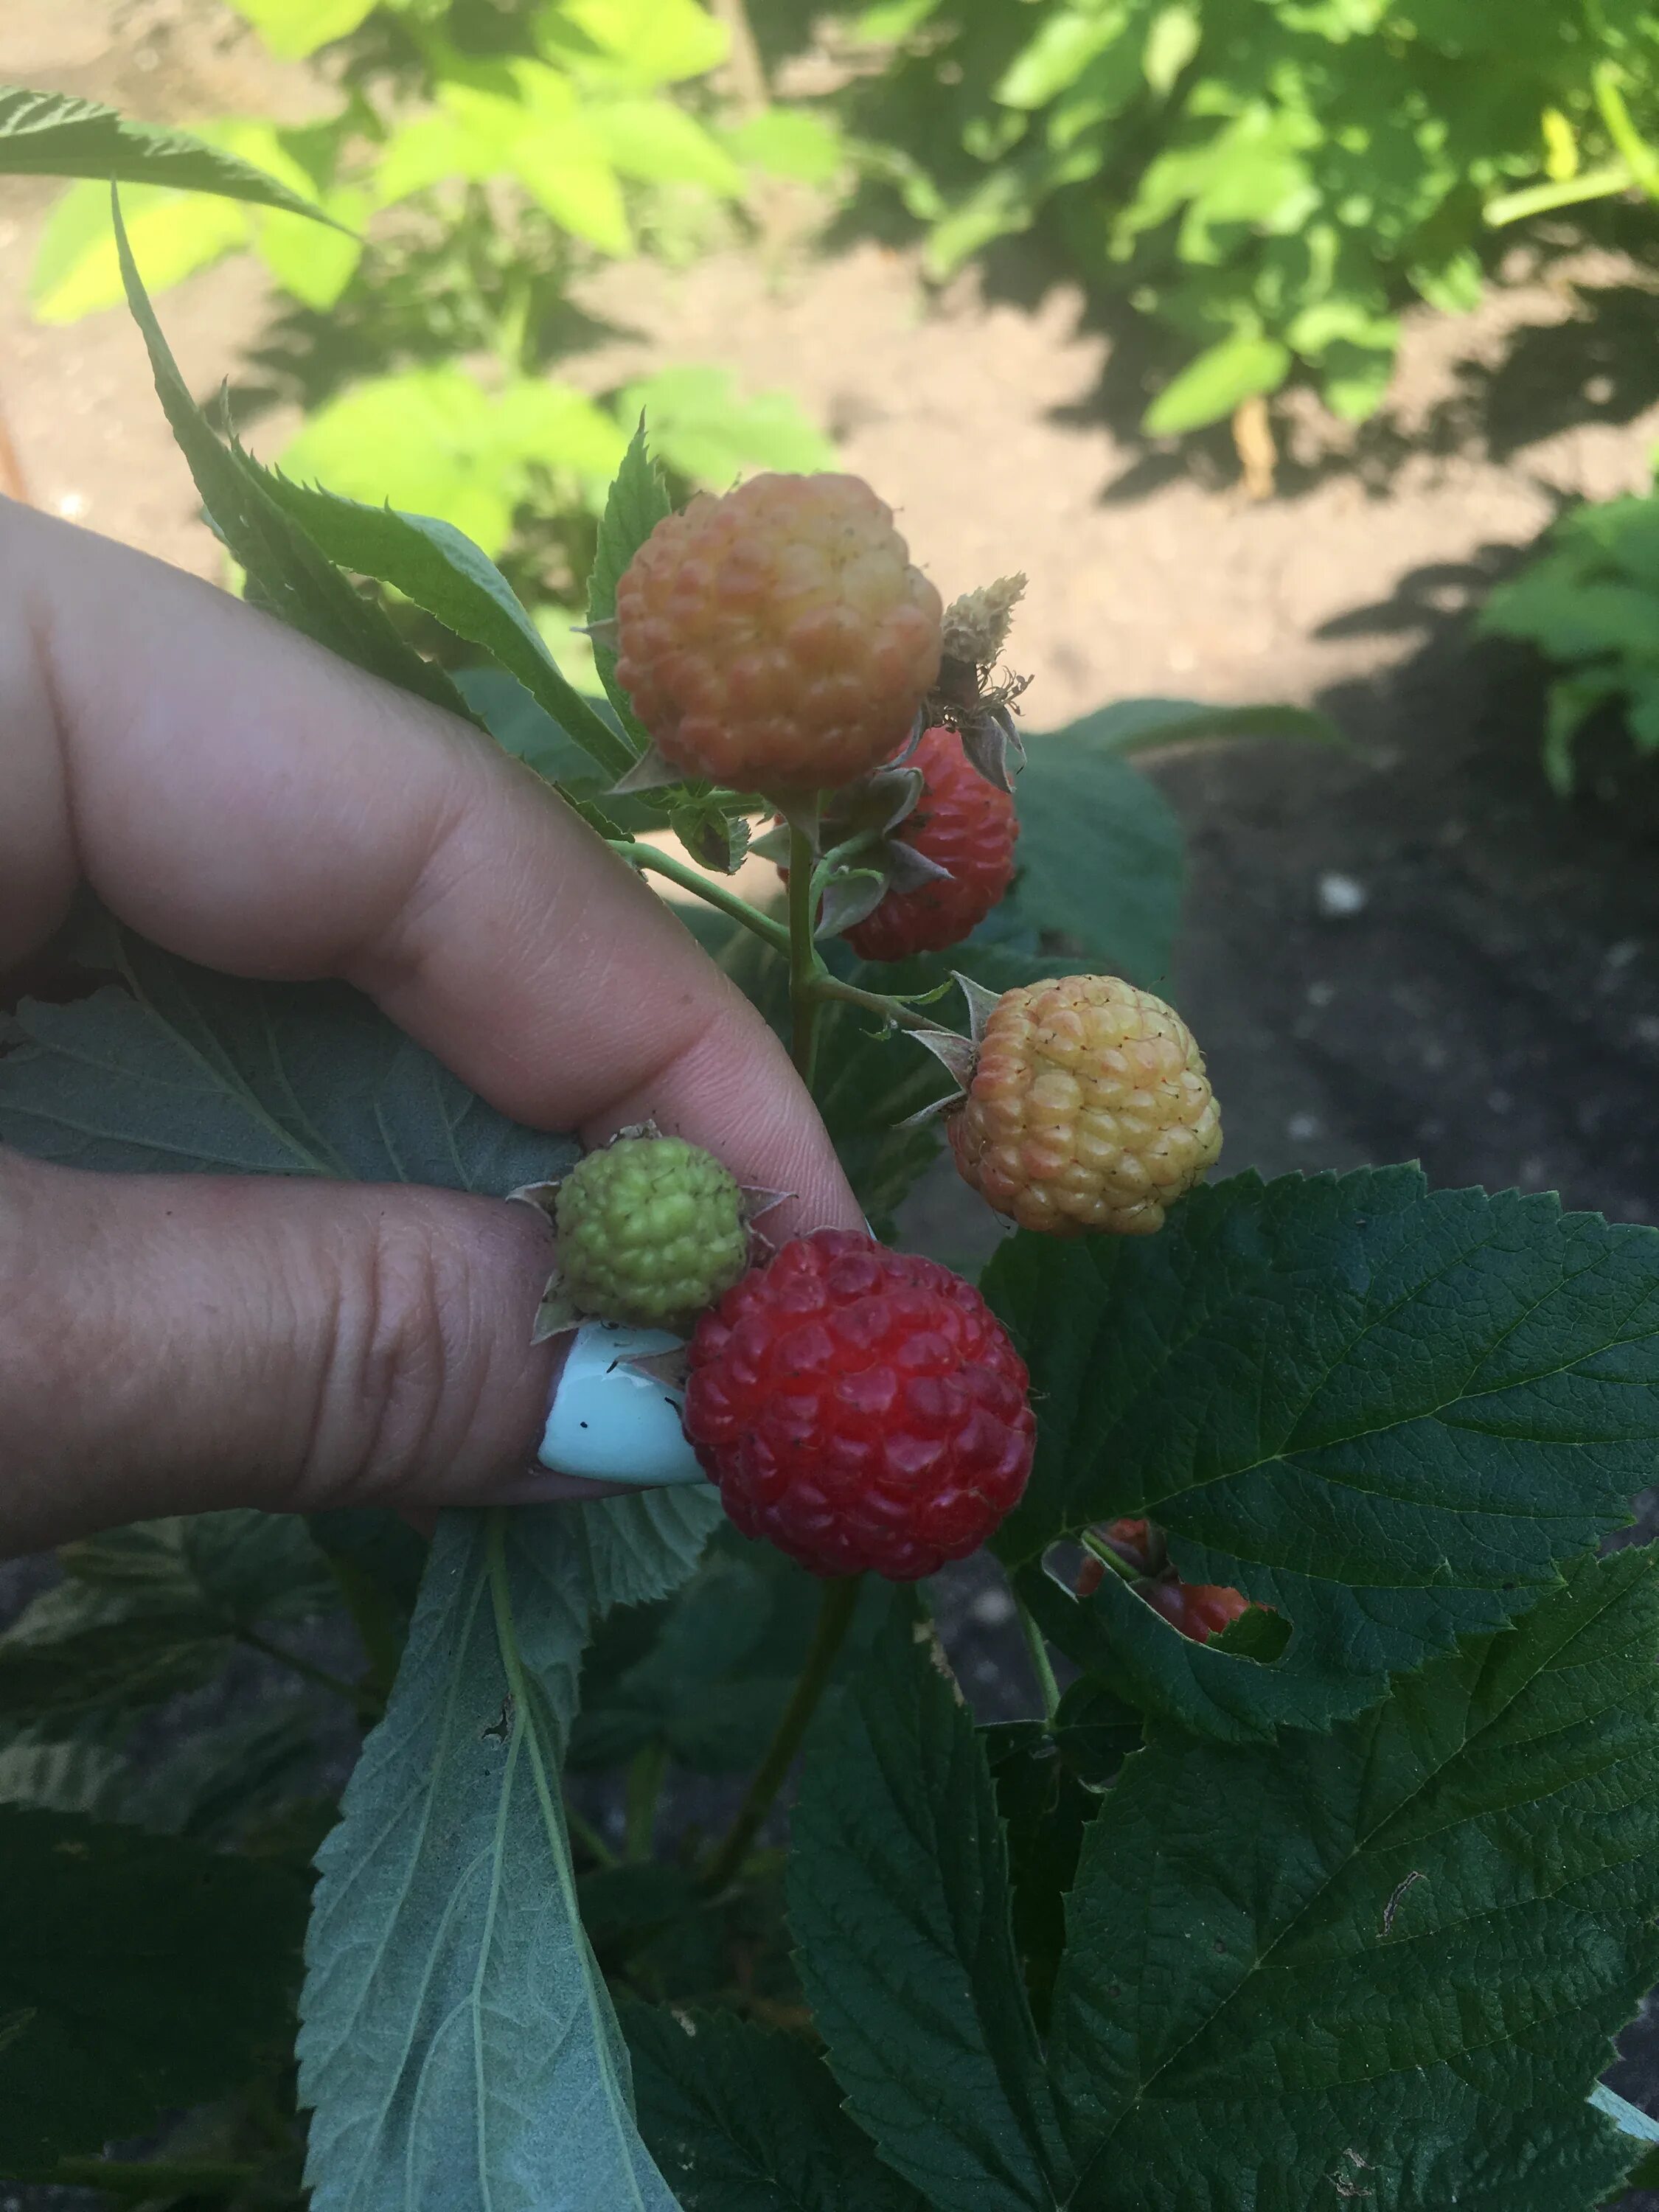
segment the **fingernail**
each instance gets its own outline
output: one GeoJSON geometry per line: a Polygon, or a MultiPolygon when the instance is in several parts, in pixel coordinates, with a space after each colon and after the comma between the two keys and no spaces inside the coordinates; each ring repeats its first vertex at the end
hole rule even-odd
{"type": "Polygon", "coordinates": [[[683,1392],[628,1363],[643,1356],[679,1351],[682,1340],[665,1332],[589,1322],[574,1330],[556,1380],[537,1462],[550,1473],[595,1481],[649,1487],[701,1482],[706,1478],[681,1426],[683,1392]]]}

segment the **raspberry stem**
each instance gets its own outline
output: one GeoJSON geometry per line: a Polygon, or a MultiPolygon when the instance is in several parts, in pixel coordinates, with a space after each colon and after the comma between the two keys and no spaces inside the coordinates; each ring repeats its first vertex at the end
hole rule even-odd
{"type": "Polygon", "coordinates": [[[733,919],[780,952],[790,953],[791,934],[784,926],[696,870],[654,848],[635,840],[609,840],[610,848],[636,870],[659,872],[733,919]]]}
{"type": "Polygon", "coordinates": [[[790,828],[790,869],[788,887],[790,983],[792,1018],[792,1056],[799,1073],[810,1090],[815,1066],[819,997],[817,987],[823,970],[814,938],[818,903],[817,877],[811,841],[805,831],[792,822],[790,828]]]}
{"type": "Polygon", "coordinates": [[[707,1893],[719,1893],[738,1872],[760,1828],[787,1779],[826,1687],[856,1610],[863,1577],[839,1577],[824,1581],[812,1644],[787,1705],[732,1825],[708,1862],[699,1885],[707,1893]]]}
{"type": "Polygon", "coordinates": [[[1133,1566],[1106,1540],[1095,1535],[1092,1530],[1085,1530],[1079,1540],[1085,1550],[1132,1586],[1145,1579],[1140,1571],[1133,1566]]]}

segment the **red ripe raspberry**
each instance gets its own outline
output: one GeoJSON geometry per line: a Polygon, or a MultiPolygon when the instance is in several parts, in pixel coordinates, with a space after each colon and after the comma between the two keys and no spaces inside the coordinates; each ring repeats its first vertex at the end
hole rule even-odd
{"type": "Polygon", "coordinates": [[[1186,1584],[1177,1578],[1142,1588],[1141,1595],[1188,1638],[1204,1644],[1249,1609],[1251,1603],[1239,1589],[1226,1586],[1186,1584]]]}
{"type": "Polygon", "coordinates": [[[664,518],[635,556],[616,590],[617,675],[659,752],[678,770],[741,789],[829,788],[855,781],[902,745],[940,667],[942,606],[937,589],[912,564],[889,509],[862,480],[850,476],[762,474],[720,498],[701,494],[681,513],[664,518]]]}
{"type": "Polygon", "coordinates": [[[1013,873],[1013,851],[1018,831],[1012,798],[982,777],[968,761],[959,735],[942,725],[928,730],[906,763],[921,770],[925,786],[916,810],[896,828],[896,836],[950,873],[908,891],[890,890],[866,919],[845,933],[847,941],[863,960],[892,961],[948,948],[964,939],[1003,897],[1013,873]]]}
{"type": "Polygon", "coordinates": [[[1036,1440],[1024,1364],[974,1286],[933,1261],[895,1253],[861,1234],[824,1231],[795,1241],[740,1280],[702,1322],[691,1342],[684,1428],[732,1519],[746,1535],[768,1539],[817,1574],[832,1577],[871,1570],[895,1581],[914,1580],[978,1547],[1019,1500],[1029,1474],[1036,1440]]]}

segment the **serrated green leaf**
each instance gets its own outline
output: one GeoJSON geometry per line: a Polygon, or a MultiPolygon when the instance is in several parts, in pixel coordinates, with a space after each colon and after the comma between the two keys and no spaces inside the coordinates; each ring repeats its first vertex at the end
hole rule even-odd
{"type": "Polygon", "coordinates": [[[743,191],[744,173],[736,161],[694,116],[666,98],[635,98],[595,102],[591,111],[591,124],[606,156],[623,176],[651,182],[697,185],[724,198],[734,197],[743,191]]]}
{"type": "Polygon", "coordinates": [[[1587,2099],[1611,2043],[1659,1972],[1659,1713],[1652,1657],[1659,1636],[1653,1555],[1628,1550],[1581,1567],[1511,1630],[1437,1660],[1363,1719],[1267,1748],[1160,1744],[1131,1759],[1088,1836],[1068,1911],[1069,1946],[1057,1985],[1050,2055],[1080,2176],[1079,2212],[1121,2203],[1123,2175],[1146,2212],[1238,2204],[1284,2212],[1364,2190],[1378,2212],[1589,2212],[1624,2175],[1632,2146],[1587,2099]]]}
{"type": "Polygon", "coordinates": [[[250,163],[185,132],[134,123],[99,102],[60,93],[0,84],[0,173],[75,178],[161,186],[258,204],[327,223],[331,219],[310,198],[250,163]]]}
{"type": "Polygon", "coordinates": [[[119,1815],[159,1832],[175,1833],[217,1849],[241,1840],[252,1823],[289,1808],[307,1787],[316,1788],[319,1724],[313,1700],[291,1697],[268,1709],[221,1726],[193,1732],[169,1749],[128,1787],[119,1815]]]}
{"type": "Polygon", "coordinates": [[[1064,2168],[1045,2072],[1013,1943],[1006,1855],[986,1757],[930,1625],[910,1594],[896,1595],[889,1627],[810,1754],[792,1826],[787,1905],[804,1986],[852,2116],[874,2138],[886,2163],[925,2193],[939,2212],[1047,2212],[1063,2196],[1064,2168]]]}
{"type": "Polygon", "coordinates": [[[315,2212],[592,2212],[599,2206],[675,2212],[674,2203],[634,2129],[626,2050],[580,1924],[559,1790],[583,1644],[608,1607],[659,1597],[690,1571],[718,1507],[708,1492],[667,1491],[587,1507],[443,1516],[392,1700],[345,1792],[342,1820],[321,1850],[300,2040],[301,2100],[312,2109],[308,2172],[315,2212]]]}
{"type": "Polygon", "coordinates": [[[1272,1667],[1186,1641],[1113,1577],[1084,1605],[1047,1586],[1049,1632],[1097,1656],[1105,1638],[1113,1679],[1158,1717],[1203,1735],[1249,1738],[1284,1722],[1318,1727],[1374,1699],[1389,1674],[1414,1667],[1459,1636],[1491,1632],[1550,1588],[1562,1568],[1629,1518],[1629,1499],[1650,1480],[1659,1418],[1659,1232],[1562,1212],[1554,1197],[1430,1191],[1419,1170],[1403,1167],[1262,1183],[1251,1174],[1184,1199],[1156,1238],[1054,1241],[1022,1234],[1003,1246],[986,1273],[985,1291],[1026,1353],[1044,1411],[1032,1484],[994,1543],[1009,1563],[1035,1562],[1057,1534],[1123,1515],[1151,1516],[1167,1530],[1172,1559],[1185,1580],[1238,1587],[1291,1624],[1290,1644],[1272,1667]]]}
{"type": "Polygon", "coordinates": [[[262,471],[240,448],[223,445],[194,404],[155,318],[128,244],[117,194],[111,200],[118,252],[130,308],[145,340],[161,403],[215,528],[270,610],[297,629],[362,669],[462,716],[465,705],[447,677],[402,641],[381,608],[362,599],[270,498],[262,471]]]}
{"type": "Polygon", "coordinates": [[[169,2108],[197,2104],[237,2087],[281,2031],[296,1978],[305,1885],[278,1870],[142,1832],[65,1814],[0,1808],[0,2168],[14,2172],[153,2129],[169,2108]]]}
{"type": "MultiPolygon", "coordinates": [[[[637,551],[672,507],[664,474],[647,441],[647,424],[641,416],[609,490],[599,525],[595,556],[587,586],[588,622],[595,626],[614,621],[617,586],[637,551]]],[[[605,694],[636,750],[642,752],[651,741],[635,713],[630,698],[616,677],[617,655],[614,647],[595,638],[594,659],[605,694]]]]}
{"type": "MultiPolygon", "coordinates": [[[[122,1817],[132,1777],[125,1756],[102,1738],[102,1729],[96,1723],[90,1730],[60,1735],[58,1730],[21,1730],[0,1747],[0,1805],[112,1819],[122,1817]]],[[[3,2061],[0,2061],[0,2080],[3,2080],[3,2061]]]]}
{"type": "Polygon", "coordinates": [[[209,1681],[229,1656],[233,1641],[228,1632],[205,1625],[192,1610],[177,1617],[152,1612],[90,1622],[49,1639],[35,1632],[0,1640],[0,1723],[39,1723],[54,1735],[65,1723],[102,1711],[125,1711],[158,1703],[209,1681]]]}
{"type": "Polygon", "coordinates": [[[599,717],[560,672],[526,611],[500,571],[478,546],[447,521],[358,503],[319,488],[302,488],[279,474],[270,480],[270,493],[334,564],[391,585],[462,638],[485,649],[613,781],[626,773],[636,756],[626,741],[599,717]]]}
{"type": "Polygon", "coordinates": [[[197,1612],[205,1622],[250,1626],[261,1620],[300,1621],[313,1619],[338,1604],[338,1590],[300,1517],[240,1509],[139,1522],[64,1546],[58,1556],[69,1577],[115,1596],[135,1612],[151,1609],[182,1615],[197,1612]]]}
{"type": "Polygon", "coordinates": [[[805,2043],[722,2014],[696,2014],[629,2004],[622,2017],[633,2058],[642,2134],[685,2212],[927,2212],[925,2200],[879,2162],[872,2146],[842,2111],[834,2077],[805,2043]]]}
{"type": "Polygon", "coordinates": [[[117,971],[125,981],[66,1006],[25,1002],[14,1018],[0,1063],[0,1140],[44,1159],[101,1170],[292,1174],[415,1182],[499,1194],[557,1173],[576,1156],[570,1142],[521,1127],[485,1104],[357,994],[343,986],[250,984],[193,967],[105,921],[83,950],[91,963],[117,971]]]}
{"type": "Polygon", "coordinates": [[[1151,436],[1179,435],[1224,418],[1246,398],[1275,391],[1288,374],[1291,360],[1290,349],[1279,341],[1265,337],[1238,335],[1224,338],[1201,354],[1167,385],[1145,412],[1142,426],[1151,436]]]}
{"type": "Polygon", "coordinates": [[[697,0],[562,0],[557,9],[544,11],[539,30],[545,49],[592,71],[599,64],[603,73],[626,82],[653,85],[683,80],[715,69],[727,54],[728,33],[697,0]]]}

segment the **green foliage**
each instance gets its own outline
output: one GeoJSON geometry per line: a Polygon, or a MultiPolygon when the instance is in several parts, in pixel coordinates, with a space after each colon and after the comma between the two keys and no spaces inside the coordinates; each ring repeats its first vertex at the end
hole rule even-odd
{"type": "Polygon", "coordinates": [[[1530,643],[1563,672],[1550,685],[1543,759],[1551,783],[1565,796],[1574,787],[1576,741],[1585,723],[1601,708],[1616,704],[1632,742],[1643,754],[1659,749],[1659,493],[1575,507],[1556,524],[1544,549],[1514,579],[1494,588],[1480,617],[1482,630],[1530,643]]]}
{"type": "Polygon", "coordinates": [[[1200,427],[1302,373],[1340,416],[1368,416],[1385,394],[1398,339],[1397,310],[1414,296],[1454,312],[1479,300],[1495,227],[1636,189],[1653,194],[1659,166],[1650,144],[1659,120],[1659,29],[1645,0],[1615,0],[1587,14],[1540,0],[1497,7],[1418,0],[1044,0],[1016,9],[989,0],[917,0],[917,4],[840,9],[847,39],[868,54],[835,100],[872,191],[896,195],[922,231],[928,268],[942,278],[998,240],[1036,229],[1088,286],[1119,295],[1164,328],[1173,368],[1145,416],[1148,432],[1170,435],[1200,427]]]}
{"type": "Polygon", "coordinates": [[[1131,2172],[1147,2212],[1241,2201],[1267,2175],[1274,2206],[1313,2203],[1335,2176],[1395,2212],[1458,2204],[1555,2211],[1599,2203],[1629,2168],[1634,2146],[1585,2100],[1585,2085],[1659,1966],[1650,1872],[1659,1841],[1654,1784],[1659,1726],[1651,1655],[1659,1626],[1652,1553],[1632,1550],[1580,1568],[1512,1630],[1443,1657],[1364,1718],[1269,1749],[1160,1743],[1131,1760],[1088,1835],[1068,1911],[1068,1944],[1056,1991],[1049,2058],[1080,2178],[1075,2203],[1111,2203],[1115,2176],[1131,2172]]]}
{"type": "Polygon", "coordinates": [[[886,2161],[943,2212],[1008,2212],[1062,2202],[1070,2179],[1013,1941],[1005,1844],[986,1755],[929,1622],[912,1601],[901,1595],[871,1664],[821,1741],[793,1820],[788,1901],[807,1994],[852,2115],[870,2132],[886,2161]]]}
{"type": "Polygon", "coordinates": [[[511,568],[519,589],[557,614],[573,605],[608,485],[642,408],[650,413],[658,452],[681,481],[724,490],[744,471],[831,466],[834,450],[786,392],[743,394],[718,367],[675,363],[611,393],[591,393],[557,372],[583,321],[572,289],[603,263],[646,251],[678,260],[744,231],[750,181],[763,172],[829,179],[840,168],[839,136],[827,119],[798,110],[734,118],[709,76],[726,59],[728,33],[699,0],[548,0],[538,7],[483,9],[469,0],[246,0],[240,11],[276,53],[295,58],[344,40],[327,111],[298,125],[242,118],[203,120],[191,140],[142,132],[87,103],[59,102],[43,126],[44,94],[18,94],[13,161],[0,104],[0,162],[81,177],[53,210],[38,252],[31,292],[40,318],[63,323],[120,301],[125,286],[105,186],[112,173],[131,182],[123,204],[131,249],[154,293],[234,252],[252,252],[296,312],[263,351],[307,417],[279,459],[288,476],[451,524],[511,568]]]}
{"type": "Polygon", "coordinates": [[[147,2129],[167,2106],[202,2102],[237,2085],[261,2057],[277,2054],[292,1999],[294,1957],[305,1910],[305,1886],[292,1873],[71,1814],[0,1806],[0,2059],[7,2092],[0,2102],[0,2166],[15,2172],[48,2166],[58,2155],[147,2129]]]}
{"type": "Polygon", "coordinates": [[[566,1511],[445,1515],[386,1719],[368,1741],[321,1855],[299,2046],[301,2100],[313,2111],[308,2172],[315,2212],[437,2203],[453,2209],[546,2202],[539,2184],[556,2172],[561,2202],[672,2212],[672,2203],[632,2124],[626,2060],[612,2008],[579,1919],[558,1780],[590,1626],[611,1607],[662,1596],[690,1571],[717,1509],[705,1494],[672,1491],[566,1511]]]}
{"type": "Polygon", "coordinates": [[[1460,1636],[1492,1630],[1550,1587],[1560,1569],[1626,1518],[1628,1499],[1646,1479],[1659,1413],[1659,1236],[1561,1212],[1554,1197],[1429,1191],[1419,1170],[1401,1167],[1263,1184],[1249,1174],[1192,1195],[1152,1240],[1092,1238],[1060,1249],[1024,1232],[1005,1245],[987,1273],[986,1289],[1024,1350],[1045,1408],[1037,1463],[1024,1500],[995,1540],[1058,1642],[1091,1670],[1117,1680],[1150,1715],[1200,1736],[1247,1739],[1284,1722],[1317,1726],[1374,1702],[1386,1674],[1414,1666],[1460,1636]],[[1036,1564],[1056,1537],[1121,1515],[1150,1516],[1167,1530],[1173,1560],[1186,1581],[1234,1586],[1282,1614],[1292,1633],[1269,1666],[1181,1638],[1115,1577],[1084,1605],[1060,1595],[1036,1564]]]}
{"type": "MultiPolygon", "coordinates": [[[[1390,2212],[1589,2212],[1651,2161],[1652,2125],[1595,2080],[1659,1967],[1656,1557],[1595,1553],[1650,1474],[1659,1409],[1659,1239],[1510,1194],[1431,1193],[1411,1168],[1262,1184],[1249,1175],[1186,1199],[1156,1239],[1008,1242],[985,1280],[1030,1361],[1041,1443],[1030,1490],[997,1540],[1024,1613],[1042,1712],[978,1725],[917,1592],[827,1585],[725,1532],[706,1490],[442,1518],[432,1549],[383,1513],[169,1519],[65,1547],[62,1573],[0,1638],[0,2162],[24,2179],[106,2184],[140,2201],[327,2212],[1078,2212],[1369,2201],[1390,2212]],[[1120,1515],[1151,1516],[1186,1578],[1232,1583],[1265,1605],[1208,1645],[1186,1641],[1117,1575],[1077,1598],[1055,1548],[1120,1515]],[[179,1703],[241,1650],[291,1677],[285,1693],[230,1717],[179,1703]],[[341,1801],[322,1781],[321,1699],[367,1742],[341,1801]],[[307,1860],[316,1856],[296,2092],[290,2060],[307,1860]],[[802,1753],[787,1860],[765,1823],[802,1753]],[[112,2135],[155,2146],[123,2162],[94,2156],[112,2135]],[[734,1821],[719,1778],[750,1773],[734,1821]]],[[[498,1194],[555,1171],[570,1148],[495,1115],[349,990],[240,982],[191,968],[93,912],[71,949],[102,987],[0,1019],[0,1143],[70,1166],[404,1180],[498,1194]]],[[[504,573],[453,525],[264,472],[205,423],[180,383],[128,256],[124,272],[171,422],[252,597],[374,673],[495,729],[640,862],[635,826],[739,842],[767,799],[683,785],[624,798],[612,831],[594,786],[639,743],[622,695],[590,702],[561,678],[504,573]],[[408,641],[410,611],[494,663],[454,684],[408,641]]],[[[951,969],[997,990],[1093,959],[1164,975],[1178,906],[1180,839],[1133,750],[1177,738],[1329,734],[1313,717],[1139,699],[1031,742],[1018,889],[954,954],[881,970],[828,951],[817,1098],[865,1205],[896,1207],[938,1141],[902,1119],[938,1097],[943,1075],[894,1030],[919,997],[951,1020],[951,969]]],[[[781,1027],[813,945],[715,884],[703,941],[781,1027]]],[[[597,517],[594,617],[671,494],[639,432],[597,517]]],[[[1148,67],[1173,92],[1198,52],[1178,11],[1164,10],[1148,67]]],[[[647,0],[571,0],[561,31],[635,21],[647,0]]]]}

